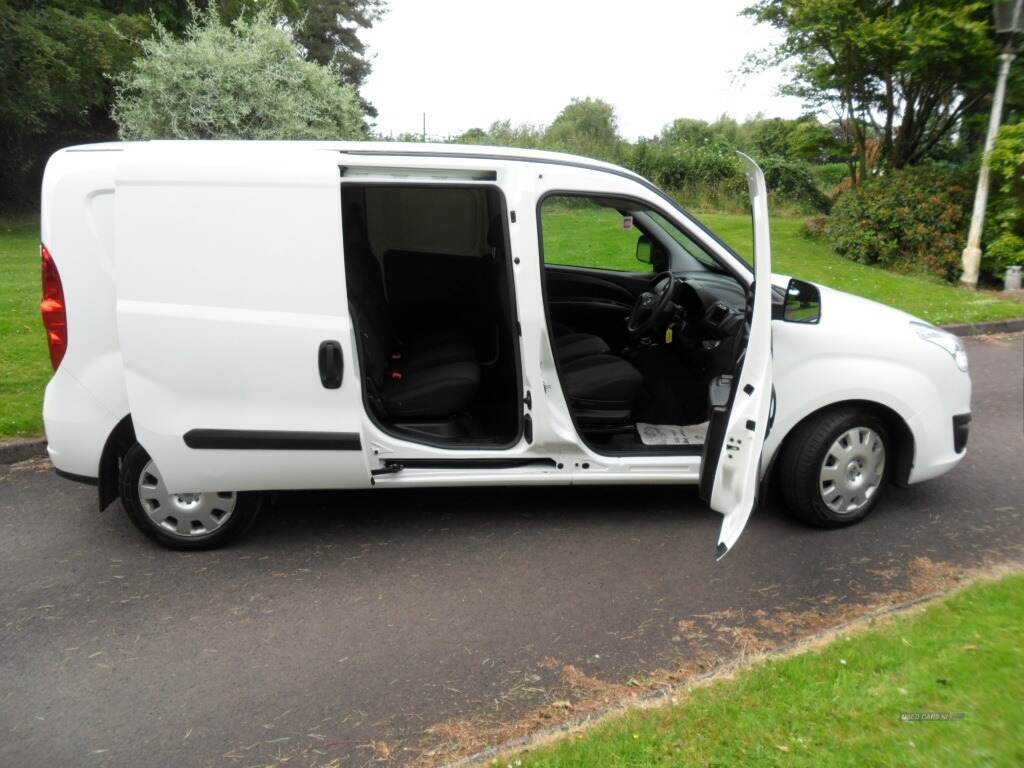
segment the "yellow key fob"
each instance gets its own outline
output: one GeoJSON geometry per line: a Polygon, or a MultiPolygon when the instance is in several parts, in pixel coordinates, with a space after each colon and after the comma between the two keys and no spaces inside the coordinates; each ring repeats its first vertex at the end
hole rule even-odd
{"type": "Polygon", "coordinates": [[[665,332],[665,344],[671,344],[673,340],[673,327],[668,327],[665,332]]]}

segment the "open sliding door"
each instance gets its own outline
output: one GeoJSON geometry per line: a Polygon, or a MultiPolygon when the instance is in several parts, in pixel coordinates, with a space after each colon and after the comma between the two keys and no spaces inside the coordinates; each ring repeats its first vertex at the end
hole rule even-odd
{"type": "Polygon", "coordinates": [[[157,143],[131,147],[118,167],[115,196],[115,248],[118,327],[130,409],[137,438],[158,465],[170,492],[369,486],[368,470],[361,448],[361,396],[346,295],[342,253],[339,171],[335,154],[310,148],[271,148],[219,143],[157,143]]]}

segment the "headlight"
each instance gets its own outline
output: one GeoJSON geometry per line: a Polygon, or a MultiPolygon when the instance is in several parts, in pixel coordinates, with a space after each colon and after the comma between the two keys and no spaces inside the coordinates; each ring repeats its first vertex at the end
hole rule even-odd
{"type": "Polygon", "coordinates": [[[959,369],[965,372],[969,369],[966,351],[960,339],[956,336],[938,328],[919,322],[910,322],[914,329],[920,338],[934,344],[950,354],[959,369]]]}

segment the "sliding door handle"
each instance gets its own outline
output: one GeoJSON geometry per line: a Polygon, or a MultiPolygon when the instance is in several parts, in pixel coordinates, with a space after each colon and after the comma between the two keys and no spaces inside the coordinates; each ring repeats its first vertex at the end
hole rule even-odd
{"type": "Polygon", "coordinates": [[[318,355],[319,374],[323,387],[330,389],[340,388],[343,376],[343,357],[340,342],[333,340],[327,340],[320,344],[318,355]]]}

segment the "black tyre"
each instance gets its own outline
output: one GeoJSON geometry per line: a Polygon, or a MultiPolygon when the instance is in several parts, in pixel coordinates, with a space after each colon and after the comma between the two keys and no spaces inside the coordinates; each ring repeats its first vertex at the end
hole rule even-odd
{"type": "Polygon", "coordinates": [[[135,444],[125,454],[120,471],[120,500],[126,513],[136,527],[148,537],[168,548],[180,550],[202,550],[220,547],[244,533],[258,514],[260,503],[260,493],[213,492],[178,494],[168,494],[156,465],[141,445],[135,444]]]}
{"type": "Polygon", "coordinates": [[[780,459],[778,480],[787,508],[797,517],[813,525],[825,528],[837,528],[853,524],[865,518],[877,504],[887,485],[891,447],[885,424],[870,411],[857,408],[843,408],[824,412],[799,425],[787,439],[780,459]]]}

